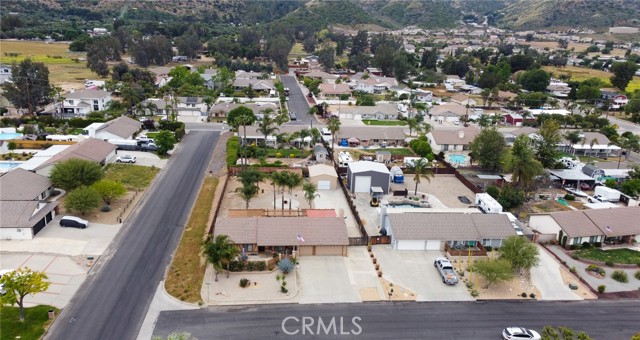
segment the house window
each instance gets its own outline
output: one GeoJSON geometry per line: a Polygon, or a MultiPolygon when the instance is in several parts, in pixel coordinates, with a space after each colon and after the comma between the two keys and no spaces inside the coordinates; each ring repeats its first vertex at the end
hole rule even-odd
{"type": "Polygon", "coordinates": [[[599,236],[592,236],[589,238],[589,242],[591,243],[595,243],[598,242],[599,236]]]}
{"type": "Polygon", "coordinates": [[[574,243],[572,244],[577,245],[583,244],[582,243],[582,237],[578,237],[574,238],[574,243]]]}
{"type": "Polygon", "coordinates": [[[74,105],[74,100],[68,100],[69,105],[74,105]]]}
{"type": "Polygon", "coordinates": [[[98,100],[93,100],[93,104],[95,105],[99,104],[98,100]]]}
{"type": "Polygon", "coordinates": [[[449,149],[449,145],[447,144],[443,144],[442,149],[444,151],[448,151],[449,149]]]}

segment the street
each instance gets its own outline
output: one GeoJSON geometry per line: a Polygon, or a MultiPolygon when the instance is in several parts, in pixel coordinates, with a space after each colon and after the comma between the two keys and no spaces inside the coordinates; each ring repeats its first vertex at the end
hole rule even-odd
{"type": "Polygon", "coordinates": [[[172,332],[187,332],[197,339],[232,339],[321,338],[404,339],[498,339],[502,329],[508,326],[519,326],[541,331],[545,325],[562,326],[586,332],[595,340],[629,340],[634,333],[640,331],[640,305],[639,301],[603,301],[555,302],[516,301],[512,302],[467,302],[383,303],[304,305],[276,305],[221,307],[187,311],[161,312],[154,334],[165,337],[172,332]]]}
{"type": "Polygon", "coordinates": [[[289,99],[287,103],[289,112],[293,112],[297,115],[297,120],[288,122],[287,125],[310,125],[312,119],[308,112],[310,107],[304,94],[300,88],[296,79],[292,74],[287,76],[283,75],[280,78],[285,88],[290,88],[289,99]]]}
{"type": "Polygon", "coordinates": [[[135,339],[156,289],[164,274],[181,235],[213,151],[219,136],[219,132],[193,131],[186,135],[167,165],[153,183],[137,210],[125,223],[122,230],[96,265],[94,269],[75,296],[53,324],[46,338],[51,339],[135,339]]]}
{"type": "Polygon", "coordinates": [[[640,136],[640,125],[632,123],[632,122],[611,116],[608,117],[608,118],[611,124],[614,124],[618,126],[618,133],[621,134],[625,132],[629,131],[639,136],[640,136]]]}

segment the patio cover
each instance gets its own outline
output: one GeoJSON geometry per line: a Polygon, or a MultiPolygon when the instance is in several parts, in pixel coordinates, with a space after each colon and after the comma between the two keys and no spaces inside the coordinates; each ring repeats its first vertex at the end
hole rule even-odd
{"type": "Polygon", "coordinates": [[[594,178],[591,177],[585,174],[580,171],[576,171],[572,169],[573,170],[550,170],[549,173],[554,176],[560,179],[564,180],[587,181],[594,181],[594,178]]]}

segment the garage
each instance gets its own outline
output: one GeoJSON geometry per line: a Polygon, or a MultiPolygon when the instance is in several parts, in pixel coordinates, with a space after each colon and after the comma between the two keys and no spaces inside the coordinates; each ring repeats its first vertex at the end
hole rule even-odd
{"type": "Polygon", "coordinates": [[[425,241],[419,240],[398,240],[396,243],[396,250],[425,250],[425,241]]]}
{"type": "Polygon", "coordinates": [[[371,176],[356,176],[355,179],[355,185],[353,191],[354,192],[356,193],[361,192],[367,193],[370,191],[371,185],[371,176]]]}
{"type": "Polygon", "coordinates": [[[331,182],[327,180],[319,180],[317,185],[317,189],[320,190],[330,190],[331,188],[331,182]]]}
{"type": "Polygon", "coordinates": [[[346,256],[346,246],[317,246],[315,250],[316,250],[315,255],[321,255],[328,256],[326,255],[335,256],[346,256]]]}
{"type": "Polygon", "coordinates": [[[439,240],[427,240],[426,243],[426,250],[441,250],[441,241],[439,240]]]}

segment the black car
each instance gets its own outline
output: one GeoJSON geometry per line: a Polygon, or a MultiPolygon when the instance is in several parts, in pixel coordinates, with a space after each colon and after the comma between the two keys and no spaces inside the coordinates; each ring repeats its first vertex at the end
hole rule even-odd
{"type": "Polygon", "coordinates": [[[65,216],[61,218],[60,222],[60,226],[63,227],[67,227],[83,229],[87,228],[89,223],[88,221],[72,216],[65,216]]]}

